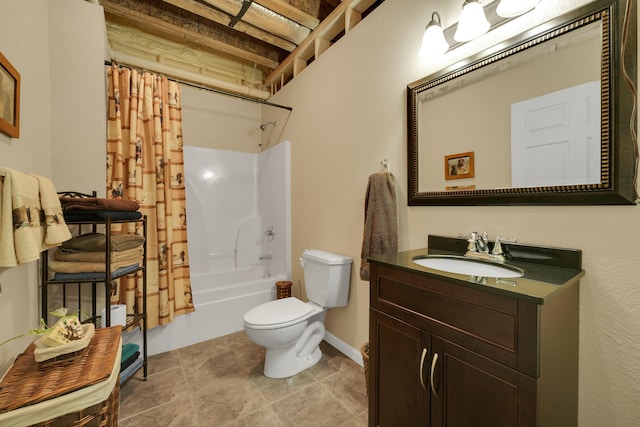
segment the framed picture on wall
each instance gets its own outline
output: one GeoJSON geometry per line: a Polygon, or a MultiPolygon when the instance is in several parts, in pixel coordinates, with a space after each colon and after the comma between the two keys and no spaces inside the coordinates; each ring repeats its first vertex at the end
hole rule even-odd
{"type": "Polygon", "coordinates": [[[14,138],[19,138],[20,101],[20,75],[4,55],[0,51],[0,132],[14,138]]]}
{"type": "Polygon", "coordinates": [[[466,152],[464,153],[454,154],[445,156],[444,160],[445,164],[445,179],[449,180],[465,178],[474,178],[474,152],[466,152]]]}

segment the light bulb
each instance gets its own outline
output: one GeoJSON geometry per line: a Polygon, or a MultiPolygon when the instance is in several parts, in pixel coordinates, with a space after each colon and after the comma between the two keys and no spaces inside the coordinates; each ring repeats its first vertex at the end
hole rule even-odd
{"type": "Polygon", "coordinates": [[[496,10],[496,12],[499,16],[507,18],[515,17],[523,14],[533,9],[541,0],[501,0],[496,10]]]}
{"type": "Polygon", "coordinates": [[[421,48],[419,52],[419,56],[424,57],[433,57],[442,55],[449,49],[449,45],[445,39],[441,25],[439,13],[433,12],[431,20],[427,26],[423,36],[421,48]]]}
{"type": "Polygon", "coordinates": [[[456,31],[454,35],[454,39],[459,42],[468,42],[486,33],[490,29],[490,24],[485,15],[482,5],[476,0],[466,0],[463,5],[456,31]]]}

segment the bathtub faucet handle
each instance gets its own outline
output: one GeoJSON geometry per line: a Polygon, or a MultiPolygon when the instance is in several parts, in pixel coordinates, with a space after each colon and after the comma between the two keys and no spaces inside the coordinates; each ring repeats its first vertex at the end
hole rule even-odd
{"type": "Polygon", "coordinates": [[[273,226],[269,226],[265,232],[264,231],[264,235],[269,239],[267,240],[273,241],[274,238],[276,233],[275,234],[274,228],[273,226]]]}

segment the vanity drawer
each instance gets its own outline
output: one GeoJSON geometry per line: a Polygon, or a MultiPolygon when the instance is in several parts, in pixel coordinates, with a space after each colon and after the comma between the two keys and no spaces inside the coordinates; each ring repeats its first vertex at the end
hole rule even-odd
{"type": "Polygon", "coordinates": [[[372,264],[371,285],[371,306],[376,310],[389,314],[406,322],[429,332],[459,343],[483,355],[536,377],[537,373],[537,358],[535,357],[537,344],[537,308],[535,304],[504,296],[483,291],[430,276],[372,264]]]}

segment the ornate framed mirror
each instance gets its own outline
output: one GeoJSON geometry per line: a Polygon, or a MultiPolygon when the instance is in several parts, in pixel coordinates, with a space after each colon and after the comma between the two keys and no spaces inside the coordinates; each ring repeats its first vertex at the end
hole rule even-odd
{"type": "Polygon", "coordinates": [[[637,161],[635,90],[637,63],[636,3],[622,0],[597,0],[430,76],[408,85],[408,205],[511,205],[632,204],[636,198],[635,188],[637,161]]]}

